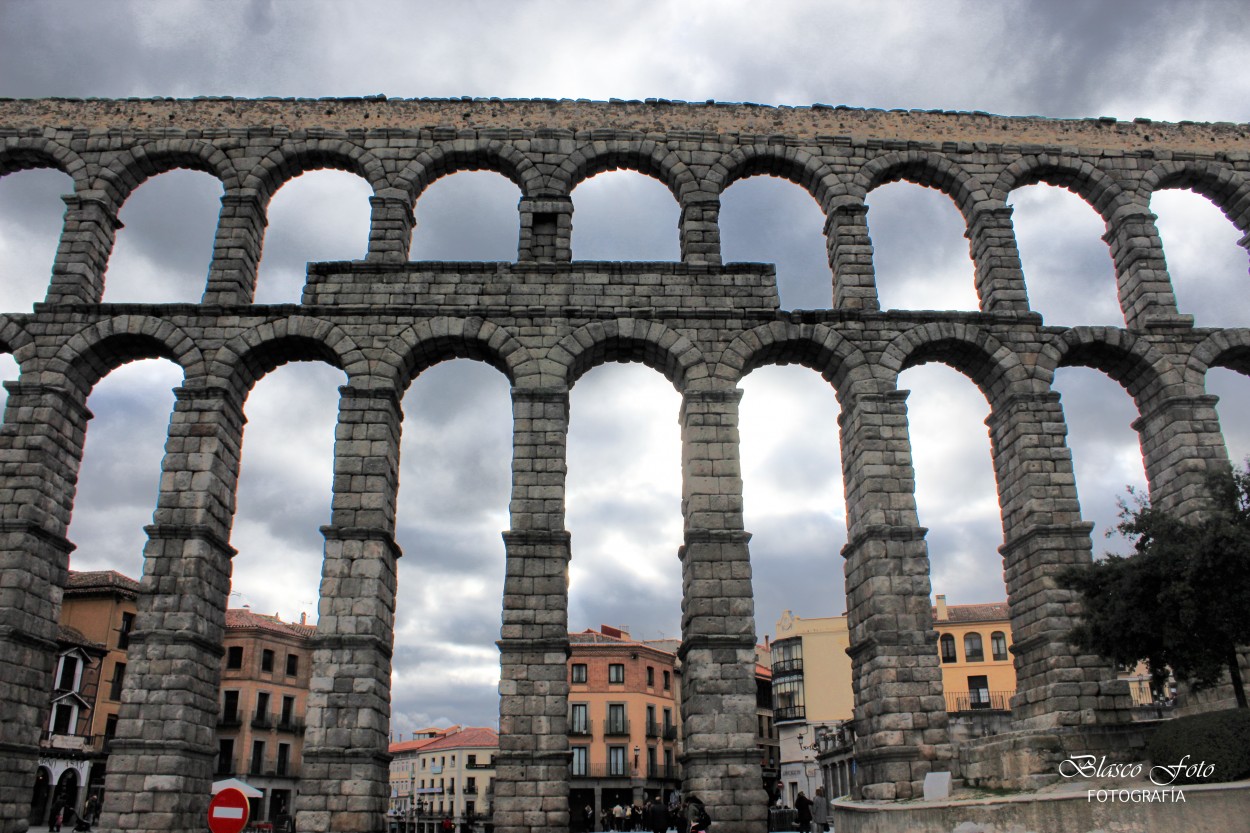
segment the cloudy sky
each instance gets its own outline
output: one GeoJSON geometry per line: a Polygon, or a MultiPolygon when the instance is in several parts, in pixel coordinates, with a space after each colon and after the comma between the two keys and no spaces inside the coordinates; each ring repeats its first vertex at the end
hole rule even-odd
{"type": "MultiPolygon", "coordinates": [[[[0,4],[0,97],[301,96],[644,98],[985,111],[1008,115],[1246,122],[1250,96],[1250,13],[1243,2],[876,2],[693,0],[686,2],[255,2],[6,0],[0,4]]],[[[462,359],[422,374],[406,395],[398,536],[401,547],[393,726],[398,733],[432,723],[495,724],[498,637],[509,480],[510,422],[507,381],[490,367],[462,359]]],[[[640,638],[679,635],[680,535],[678,396],[660,374],[635,364],[590,371],[572,390],[567,526],[573,534],[570,628],[625,624],[640,638]]],[[[810,618],[845,612],[840,549],[845,539],[835,397],[818,375],[799,367],[758,369],[743,382],[742,452],[760,637],[770,633],[784,608],[810,618]]],[[[340,371],[312,363],[285,366],[259,382],[250,398],[234,543],[238,550],[232,603],[291,618],[315,614],[322,542],[317,528],[328,521],[332,444],[340,371]]],[[[1001,535],[981,393],[947,367],[929,365],[906,371],[920,519],[928,529],[934,588],[956,603],[1002,600],[1001,535]]],[[[169,363],[141,361],[102,380],[88,403],[94,413],[71,532],[75,568],[142,571],[143,525],[151,520],[166,424],[179,375],[169,363]]],[[[221,187],[207,175],[179,170],[148,181],[129,200],[107,278],[106,301],[196,301],[203,290],[221,187]]],[[[1031,301],[1051,324],[1122,324],[1102,223],[1088,206],[1066,191],[1039,184],[1011,195],[1031,301]]],[[[898,182],[871,193],[868,203],[883,308],[976,309],[971,266],[961,220],[949,198],[898,182]]],[[[306,261],[359,258],[366,248],[369,189],[349,174],[318,171],[285,185],[272,202],[257,295],[261,302],[297,301],[306,261]]],[[[784,307],[827,307],[830,283],[818,206],[798,187],[762,176],[733,185],[725,196],[722,220],[725,260],[776,262],[784,307]]],[[[1204,198],[1166,191],[1153,201],[1182,311],[1208,326],[1247,326],[1247,256],[1233,227],[1204,198]]],[[[1120,387],[1093,370],[1070,368],[1058,373],[1084,513],[1099,526],[1097,550],[1126,484],[1144,483],[1132,403],[1120,387]]],[[[576,189],[575,259],[677,260],[677,205],[659,183],[624,171],[596,177],[576,189]]],[[[464,173],[437,182],[418,202],[413,259],[515,260],[518,190],[494,173],[464,173]]],[[[33,171],[0,180],[0,309],[23,311],[44,295],[69,180],[57,172],[33,171]]],[[[1210,378],[1234,460],[1250,454],[1247,379],[1218,370],[1210,378]]]]}

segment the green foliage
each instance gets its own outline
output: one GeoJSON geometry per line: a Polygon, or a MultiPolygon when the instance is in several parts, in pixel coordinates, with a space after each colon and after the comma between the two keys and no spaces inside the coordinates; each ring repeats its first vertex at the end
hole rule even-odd
{"type": "Polygon", "coordinates": [[[1250,709],[1233,709],[1178,718],[1161,723],[1151,740],[1148,749],[1151,761],[1156,767],[1171,767],[1179,765],[1188,755],[1187,771],[1179,771],[1175,784],[1226,782],[1250,777],[1250,709]],[[1188,766],[1202,763],[1212,765],[1209,777],[1196,777],[1199,771],[1188,766]]]}
{"type": "Polygon", "coordinates": [[[1200,514],[1182,519],[1156,508],[1130,490],[1135,505],[1122,502],[1119,532],[1133,541],[1135,553],[1128,557],[1113,555],[1089,565],[1070,568],[1059,575],[1059,584],[1079,592],[1085,604],[1085,616],[1071,634],[1073,644],[1128,666],[1145,660],[1157,689],[1170,672],[1197,690],[1217,684],[1226,668],[1231,671],[1240,706],[1245,703],[1235,659],[1235,646],[1250,644],[1250,524],[1250,462],[1245,472],[1228,469],[1208,477],[1206,504],[1200,514]]]}

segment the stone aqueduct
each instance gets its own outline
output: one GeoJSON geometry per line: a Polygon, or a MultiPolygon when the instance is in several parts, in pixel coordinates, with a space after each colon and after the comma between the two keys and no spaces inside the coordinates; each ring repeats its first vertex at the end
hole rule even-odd
{"type": "Polygon", "coordinates": [[[682,395],[684,786],[704,798],[724,831],[763,831],[764,813],[755,741],[751,564],[743,521],[737,429],[740,378],[760,364],[798,362],[822,374],[838,393],[848,526],[845,559],[863,796],[912,797],[928,771],[954,769],[981,783],[1019,786],[1049,772],[1055,748],[1115,745],[1127,697],[1101,659],[1075,655],[1064,637],[1076,607],[1052,580],[1057,569],[1091,558],[1090,525],[1082,521],[1053,373],[1065,364],[1098,367],[1131,393],[1153,500],[1187,512],[1204,470],[1227,459],[1205,373],[1215,365],[1250,373],[1250,329],[1197,329],[1177,308],[1149,200],[1159,188],[1191,188],[1216,203],[1243,234],[1250,231],[1250,133],[1245,125],[1015,119],[976,114],[644,102],[297,100],[0,101],[0,173],[45,166],[68,172],[74,183],[46,298],[30,311],[0,315],[0,342],[19,364],[0,431],[3,677],[0,831],[21,830],[47,705],[59,600],[72,544],[66,539],[94,383],[125,361],[164,356],[182,367],[145,559],[142,600],[108,774],[103,830],[201,830],[215,752],[219,661],[231,571],[230,537],[246,395],[257,379],[287,360],[323,360],[345,371],[340,410],[297,826],[306,831],[380,831],[386,804],[400,397],[419,372],[453,356],[484,360],[506,374],[513,388],[514,453],[502,629],[501,740],[494,818],[501,832],[552,831],[567,828],[565,443],[569,387],[603,361],[641,361],[664,373],[682,395]],[[965,372],[988,397],[1018,681],[1012,736],[956,750],[949,741],[931,618],[925,530],[917,524],[904,392],[895,387],[900,370],[935,360],[965,372]],[[103,280],[124,200],[145,179],[176,167],[210,172],[225,185],[210,271],[201,304],[107,304],[103,280]],[[1039,181],[1064,186],[1084,198],[1105,220],[1125,321],[1124,327],[1050,328],[1030,309],[1006,198],[1013,189],[1039,181]],[[880,311],[864,199],[875,186],[901,179],[942,190],[963,212],[974,266],[979,311],[880,311]],[[360,261],[312,264],[300,305],[252,303],[269,199],[286,180],[319,167],[353,171],[373,186],[369,248],[360,261]],[[766,173],[804,187],[824,210],[832,281],[828,310],[782,311],[771,266],[720,262],[719,194],[736,180],[766,173]],[[409,263],[415,200],[437,178],[467,169],[498,170],[522,190],[516,263],[409,263]],[[680,205],[681,262],[572,262],[573,186],[610,169],[631,169],[661,180],[680,205]]]}

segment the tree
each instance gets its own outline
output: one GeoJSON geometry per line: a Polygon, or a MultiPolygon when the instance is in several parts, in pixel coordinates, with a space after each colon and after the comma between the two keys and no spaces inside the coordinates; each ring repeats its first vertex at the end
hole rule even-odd
{"type": "Polygon", "coordinates": [[[1239,708],[1248,706],[1237,657],[1237,646],[1250,644],[1250,459],[1244,471],[1228,468],[1208,476],[1203,510],[1183,519],[1151,505],[1147,499],[1130,491],[1132,502],[1122,501],[1118,531],[1133,541],[1134,553],[1128,556],[1111,555],[1092,564],[1069,568],[1059,575],[1060,585],[1079,592],[1085,604],[1085,615],[1069,636],[1074,645],[1128,666],[1144,660],[1151,672],[1153,689],[1158,693],[1169,672],[1198,691],[1217,684],[1227,669],[1239,708]]]}

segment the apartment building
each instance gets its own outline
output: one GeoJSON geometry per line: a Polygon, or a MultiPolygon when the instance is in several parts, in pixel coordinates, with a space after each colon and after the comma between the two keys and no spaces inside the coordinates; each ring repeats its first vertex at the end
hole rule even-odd
{"type": "Polygon", "coordinates": [[[446,729],[431,729],[420,732],[411,740],[391,744],[392,814],[416,819],[421,829],[427,829],[443,818],[452,818],[457,830],[471,830],[489,818],[492,809],[495,762],[499,749],[498,733],[492,727],[453,727],[446,729]]]}
{"type": "Polygon", "coordinates": [[[311,640],[316,628],[305,623],[286,623],[276,615],[262,615],[245,608],[227,610],[221,681],[221,709],[218,722],[217,779],[238,777],[262,793],[261,797],[252,799],[252,819],[272,821],[291,813],[298,788],[311,660],[311,640]]]}

